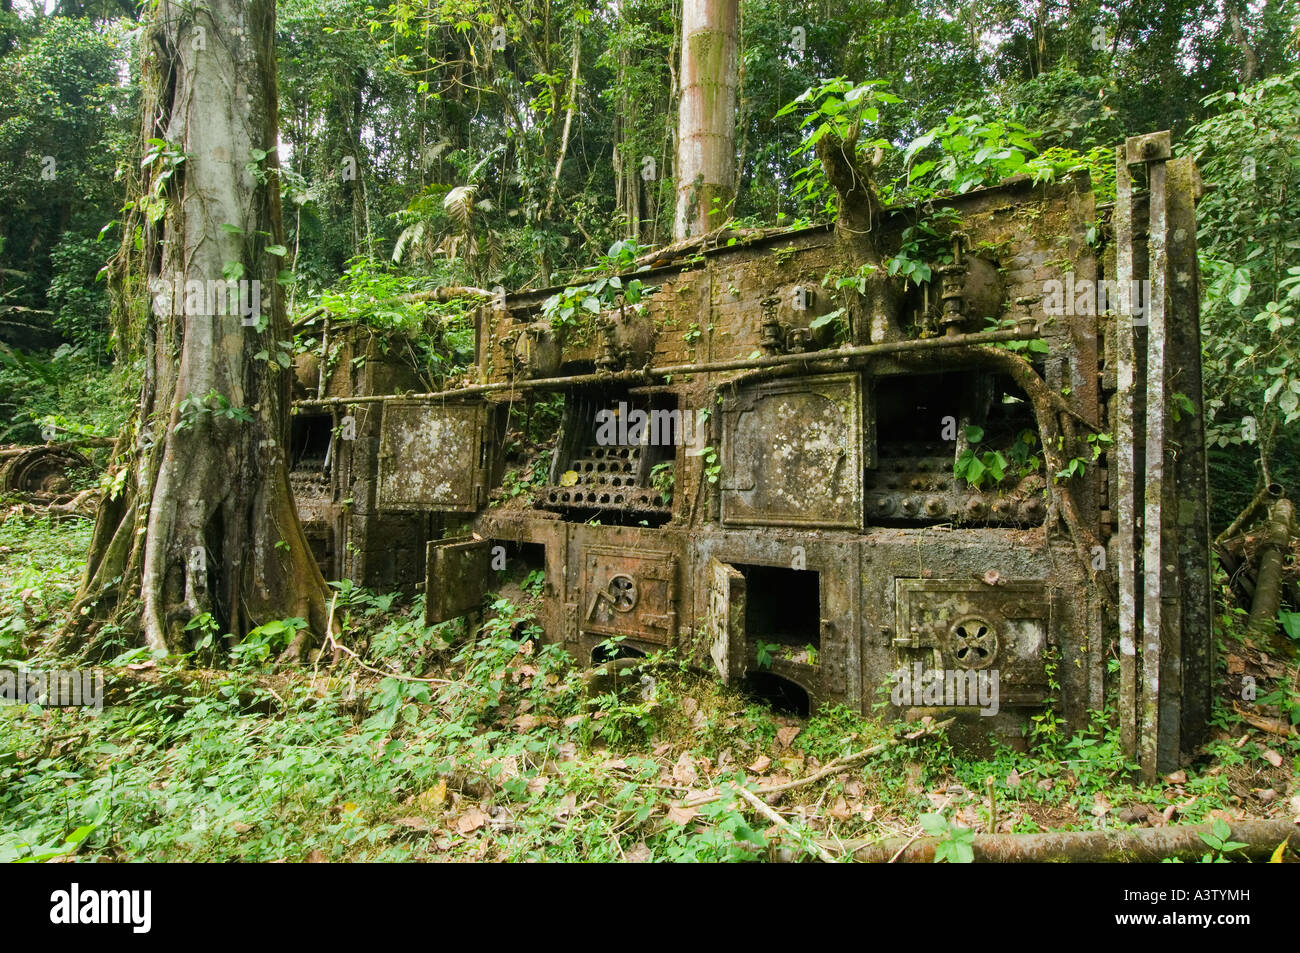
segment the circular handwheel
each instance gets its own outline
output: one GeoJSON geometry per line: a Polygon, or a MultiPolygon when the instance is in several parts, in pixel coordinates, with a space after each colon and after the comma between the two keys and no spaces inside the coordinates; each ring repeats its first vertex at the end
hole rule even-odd
{"type": "Polygon", "coordinates": [[[957,664],[963,668],[977,670],[982,669],[992,664],[996,657],[998,649],[998,641],[994,627],[986,620],[976,617],[968,617],[955,622],[950,631],[952,646],[952,655],[957,664]]]}
{"type": "Polygon", "coordinates": [[[607,590],[611,603],[616,610],[622,612],[628,612],[636,605],[638,596],[636,584],[630,575],[618,574],[609,579],[607,590]]]}

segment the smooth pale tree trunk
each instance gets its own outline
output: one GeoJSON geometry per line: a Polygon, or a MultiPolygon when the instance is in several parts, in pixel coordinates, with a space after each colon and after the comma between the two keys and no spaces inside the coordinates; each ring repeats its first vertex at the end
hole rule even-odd
{"type": "Polygon", "coordinates": [[[674,232],[676,240],[708,232],[722,224],[730,214],[730,206],[734,198],[738,52],[737,29],[739,0],[683,0],[679,119],[676,162],[676,208],[674,232]]]}
{"type": "Polygon", "coordinates": [[[150,152],[149,140],[164,140],[184,161],[156,160],[144,167],[138,190],[166,202],[162,216],[140,215],[129,224],[116,278],[119,336],[139,351],[145,367],[140,405],[114,456],[127,476],[102,505],[77,610],[82,618],[137,619],[146,645],[171,651],[184,650],[194,634],[183,631],[187,622],[204,612],[235,639],[267,621],[300,617],[318,634],[326,630],[326,586],[308,547],[291,495],[286,458],[290,376],[277,357],[293,350],[277,275],[284,266],[278,174],[274,3],[270,0],[160,0],[144,32],[142,149],[150,152]],[[232,292],[226,277],[242,282],[223,307],[215,288],[232,292]]]}

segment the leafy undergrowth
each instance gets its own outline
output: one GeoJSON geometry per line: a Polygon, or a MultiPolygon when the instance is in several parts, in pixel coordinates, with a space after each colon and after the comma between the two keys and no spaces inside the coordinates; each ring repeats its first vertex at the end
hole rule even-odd
{"type": "MultiPolygon", "coordinates": [[[[0,860],[729,860],[849,857],[857,845],[929,832],[944,836],[943,860],[969,859],[969,832],[1136,826],[1300,813],[1295,784],[1300,743],[1247,725],[1229,704],[1218,708],[1216,739],[1193,765],[1151,786],[1134,786],[1114,731],[1100,714],[1090,729],[1067,739],[1051,716],[1037,722],[1029,753],[1002,750],[978,760],[954,753],[942,737],[829,707],[808,720],[782,716],[661,656],[611,678],[587,680],[558,646],[544,645],[529,610],[527,584],[516,601],[498,600],[472,639],[458,622],[430,628],[420,622],[423,606],[341,585],[338,601],[348,644],[365,659],[276,672],[260,650],[242,653],[229,671],[201,674],[136,650],[109,665],[113,703],[102,711],[0,706],[0,860]],[[786,822],[779,827],[738,793],[794,784],[842,758],[880,745],[881,751],[823,777],[764,797],[786,822]]],[[[75,524],[9,524],[2,529],[10,563],[47,567],[23,587],[41,595],[16,600],[7,575],[2,619],[25,618],[33,626],[62,603],[44,595],[72,582],[73,565],[44,558],[81,545],[84,528],[75,524]]],[[[270,649],[286,630],[272,625],[263,636],[270,649]]]]}
{"type": "Polygon", "coordinates": [[[0,659],[22,659],[48,630],[58,625],[75,592],[93,530],[92,521],[76,518],[63,521],[17,517],[6,518],[0,512],[0,659]]]}

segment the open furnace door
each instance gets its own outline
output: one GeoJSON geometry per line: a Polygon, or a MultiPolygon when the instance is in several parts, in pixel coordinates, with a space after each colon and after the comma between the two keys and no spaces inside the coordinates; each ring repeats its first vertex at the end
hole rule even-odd
{"type": "Polygon", "coordinates": [[[464,537],[429,541],[426,553],[426,586],[425,625],[433,625],[460,616],[480,606],[488,587],[490,541],[464,537]]]}
{"type": "Polygon", "coordinates": [[[709,574],[708,605],[705,620],[705,643],[710,646],[710,653],[722,681],[725,685],[744,677],[745,664],[745,624],[747,595],[745,577],[734,567],[711,557],[709,561],[709,574]]]}
{"type": "Polygon", "coordinates": [[[488,417],[488,407],[482,403],[454,404],[414,400],[385,402],[382,418],[376,496],[378,510],[386,511],[475,512],[485,501],[486,468],[484,462],[483,436],[488,417]]]}

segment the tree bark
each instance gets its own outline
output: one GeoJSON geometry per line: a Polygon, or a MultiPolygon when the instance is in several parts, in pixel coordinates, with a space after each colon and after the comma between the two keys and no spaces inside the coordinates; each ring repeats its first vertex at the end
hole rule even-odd
{"type": "Polygon", "coordinates": [[[1241,51],[1243,58],[1241,81],[1243,86],[1248,86],[1254,83],[1258,75],[1258,55],[1246,36],[1242,21],[1240,8],[1236,0],[1229,0],[1225,5],[1233,41],[1241,51]]]}
{"type": "Polygon", "coordinates": [[[872,174],[884,156],[878,148],[870,158],[859,157],[857,147],[858,129],[855,125],[842,139],[833,133],[825,135],[818,141],[816,149],[829,183],[836,189],[838,197],[835,237],[840,259],[851,267],[868,266],[864,292],[850,297],[846,311],[855,344],[882,343],[902,339],[900,323],[901,293],[897,281],[888,277],[886,256],[878,241],[880,231],[877,226],[885,208],[874,187],[872,174]]]}
{"type": "Polygon", "coordinates": [[[674,235],[676,240],[712,231],[727,219],[734,196],[735,168],[735,129],[738,61],[737,42],[738,0],[684,0],[682,10],[681,90],[676,165],[676,209],[674,235]]]}
{"type": "Polygon", "coordinates": [[[161,196],[166,204],[160,219],[139,218],[141,249],[133,253],[135,228],[129,227],[117,276],[118,332],[143,353],[144,379],[139,406],[115,453],[121,491],[105,496],[73,619],[83,623],[106,617],[137,623],[146,645],[175,652],[187,649],[186,622],[210,612],[219,630],[237,639],[261,623],[300,616],[319,634],[327,627],[326,588],[296,515],[287,471],[290,377],[276,359],[292,350],[282,289],[275,279],[284,259],[273,247],[283,244],[278,174],[274,0],[161,0],[145,30],[142,148],[163,139],[182,161],[158,159],[146,164],[140,194],[161,196]]]}

